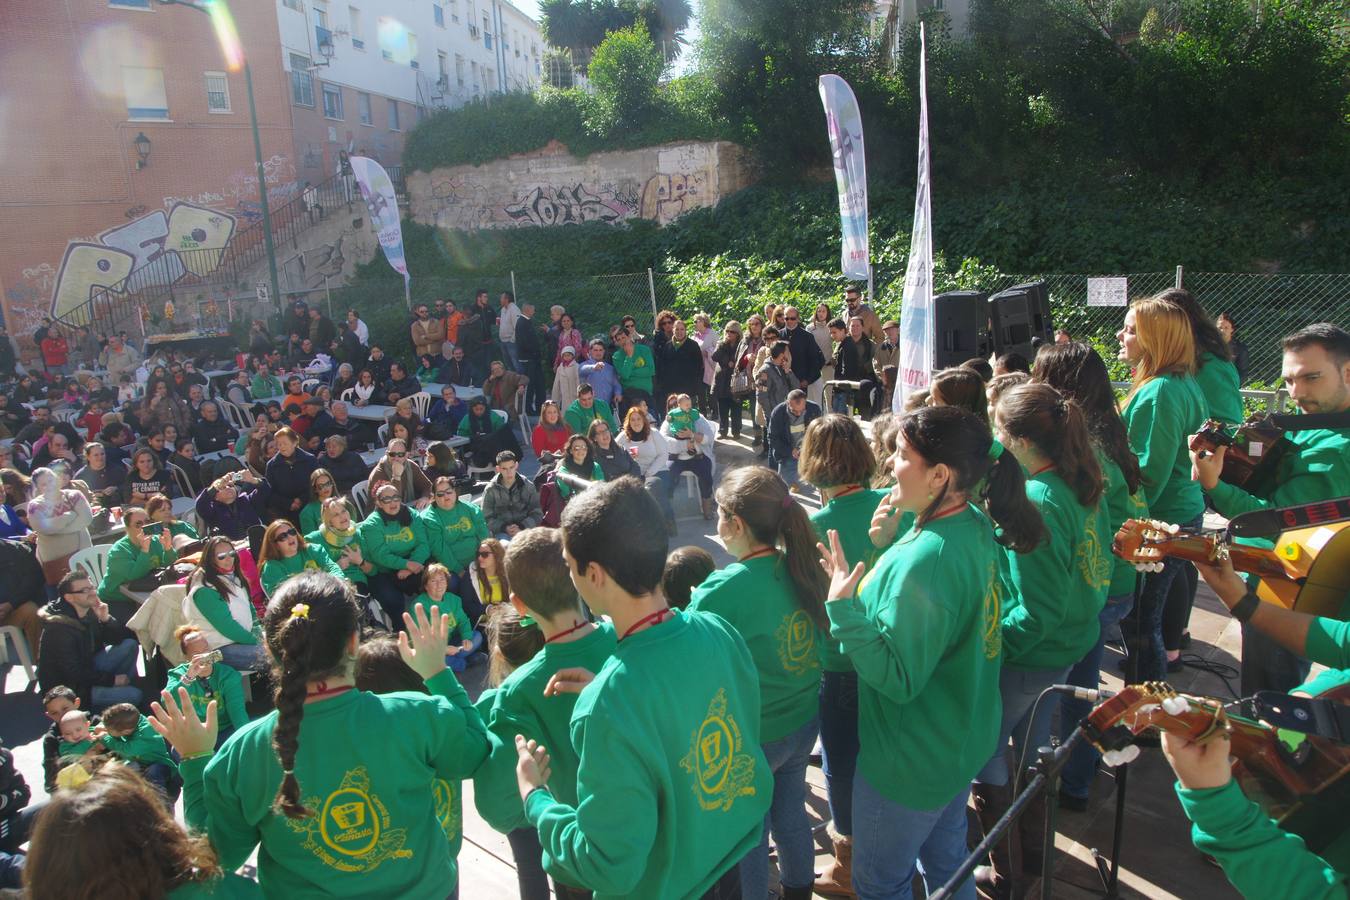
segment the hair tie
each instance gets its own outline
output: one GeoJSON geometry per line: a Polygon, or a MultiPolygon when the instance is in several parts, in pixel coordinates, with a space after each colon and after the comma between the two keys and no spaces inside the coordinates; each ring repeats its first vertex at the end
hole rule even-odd
{"type": "Polygon", "coordinates": [[[521,616],[519,620],[519,624],[521,628],[528,628],[535,627],[537,623],[532,616],[521,616]]]}
{"type": "Polygon", "coordinates": [[[782,508],[785,510],[790,509],[793,504],[793,499],[790,493],[785,495],[782,501],[782,508]]]}
{"type": "Polygon", "coordinates": [[[286,776],[294,776],[294,769],[284,769],[282,773],[286,776]]]}
{"type": "Polygon", "coordinates": [[[988,453],[989,460],[995,462],[1004,454],[1005,447],[997,438],[993,438],[988,453]]]}
{"type": "Polygon", "coordinates": [[[309,619],[309,605],[301,603],[294,606],[291,611],[290,616],[288,621],[292,621],[298,619],[309,619]]]}

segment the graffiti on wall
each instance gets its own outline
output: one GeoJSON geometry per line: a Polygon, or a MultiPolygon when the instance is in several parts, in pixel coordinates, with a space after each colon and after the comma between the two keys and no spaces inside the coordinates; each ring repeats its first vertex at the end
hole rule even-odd
{"type": "Polygon", "coordinates": [[[101,233],[92,241],[76,241],[69,244],[52,280],[49,314],[58,318],[67,316],[89,302],[94,291],[122,286],[134,291],[149,287],[173,284],[190,273],[200,276],[207,275],[218,267],[236,228],[236,217],[219,210],[178,202],[167,213],[158,210],[101,233]]]}
{"type": "Polygon", "coordinates": [[[631,208],[611,199],[604,199],[581,184],[558,188],[537,186],[503,210],[507,215],[519,225],[548,226],[574,224],[592,221],[612,222],[631,215],[631,208]]]}

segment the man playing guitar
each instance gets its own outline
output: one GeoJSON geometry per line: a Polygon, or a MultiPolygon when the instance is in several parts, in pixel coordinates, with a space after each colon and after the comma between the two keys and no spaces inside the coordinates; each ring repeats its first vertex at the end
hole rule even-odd
{"type": "MultiPolygon", "coordinates": [[[[1264,481],[1275,486],[1257,496],[1237,486],[1220,481],[1226,449],[1220,446],[1213,451],[1192,451],[1193,478],[1201,484],[1218,512],[1230,519],[1242,513],[1258,509],[1299,504],[1350,494],[1350,427],[1291,431],[1288,436],[1291,447],[1280,459],[1275,477],[1264,481]]],[[[1317,323],[1288,336],[1282,342],[1282,376],[1289,394],[1303,414],[1350,412],[1350,333],[1331,323],[1317,323]]],[[[1306,678],[1309,663],[1280,647],[1265,634],[1243,625],[1241,692],[1247,696],[1261,690],[1287,691],[1306,678]]]]}

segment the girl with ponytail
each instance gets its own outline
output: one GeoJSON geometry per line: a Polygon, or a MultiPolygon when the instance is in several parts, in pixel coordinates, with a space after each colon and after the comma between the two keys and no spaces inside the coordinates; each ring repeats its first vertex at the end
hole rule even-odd
{"type": "MultiPolygon", "coordinates": [[[[896,486],[877,508],[870,530],[874,545],[885,549],[864,579],[864,563],[851,564],[837,530],[829,531],[829,547],[818,548],[830,582],[827,607],[831,638],[840,643],[858,674],[860,748],[854,780],[853,818],[869,824],[854,833],[852,883],[859,896],[891,896],[898,885],[910,883],[919,861],[930,893],[954,875],[966,856],[965,810],[971,780],[998,744],[1002,589],[999,542],[1021,554],[1037,547],[1043,528],[1039,513],[1028,499],[1021,465],[993,441],[986,422],[957,407],[929,407],[904,415],[899,422],[896,453],[891,457],[896,486]],[[914,524],[896,538],[903,512],[912,514],[914,524]]],[[[969,882],[956,895],[974,896],[969,882]]]]}
{"type": "Polygon", "coordinates": [[[405,614],[406,635],[400,635],[399,648],[405,662],[423,678],[430,693],[370,694],[355,687],[359,613],[353,586],[347,580],[318,571],[289,578],[272,597],[264,619],[265,637],[274,666],[275,711],[239,730],[215,753],[215,703],[209,705],[205,724],[198,721],[185,692],[156,704],[156,729],[181,753],[188,823],[209,836],[225,871],[233,871],[259,846],[259,878],[268,896],[398,897],[442,900],[457,884],[456,864],[436,814],[435,779],[454,783],[471,775],[486,757],[488,745],[483,722],[444,662],[448,629],[445,617],[434,620],[419,606],[416,620],[405,614]]]}
{"type": "MultiPolygon", "coordinates": [[[[988,831],[1012,802],[1006,744],[1012,736],[1014,759],[1019,761],[1048,739],[1055,697],[1037,699],[1048,686],[1062,682],[1072,665],[1084,657],[1100,638],[1099,618],[1112,570],[1107,548],[1112,537],[1103,497],[1103,476],[1081,408],[1046,384],[1027,384],[1003,394],[995,410],[995,431],[999,440],[1028,473],[1027,496],[1038,509],[1048,533],[1033,552],[1007,558],[1009,592],[1002,616],[1003,666],[1000,677],[1002,724],[995,752],[975,780],[976,808],[988,831]]],[[[1003,843],[993,855],[994,871],[976,872],[998,893],[1006,893],[1021,864],[1014,840],[1003,843]]],[[[1021,835],[1022,859],[1040,861],[1038,818],[1029,816],[1021,835]]]]}
{"type": "Polygon", "coordinates": [[[740,862],[742,892],[745,897],[767,897],[769,880],[767,834],[773,830],[785,898],[809,898],[814,880],[814,848],[805,805],[805,772],[818,732],[821,639],[827,623],[824,608],[827,582],[815,559],[815,535],[805,510],[793,500],[784,481],[771,469],[746,466],[726,474],[717,492],[719,537],[737,562],[712,575],[694,590],[689,609],[717,613],[743,636],[759,674],[761,698],[761,742],[774,778],[773,800],[760,844],[740,862]]]}
{"type": "MultiPolygon", "coordinates": [[[[1116,407],[1115,396],[1104,361],[1091,346],[1078,342],[1043,344],[1034,363],[1033,380],[1051,386],[1081,407],[1105,477],[1105,492],[1102,501],[1107,511],[1109,533],[1114,534],[1127,518],[1148,518],[1139,464],[1129,442],[1125,426],[1116,407]]],[[[1098,688],[1105,637],[1132,610],[1137,574],[1132,564],[1118,558],[1114,559],[1106,601],[1098,618],[1100,634],[1096,643],[1070,670],[1065,683],[1089,689],[1098,688]]],[[[1089,742],[1079,743],[1061,774],[1061,804],[1085,809],[1099,754],[1089,742]]],[[[1091,711],[1092,703],[1063,696],[1061,703],[1061,738],[1066,736],[1091,711]]]]}

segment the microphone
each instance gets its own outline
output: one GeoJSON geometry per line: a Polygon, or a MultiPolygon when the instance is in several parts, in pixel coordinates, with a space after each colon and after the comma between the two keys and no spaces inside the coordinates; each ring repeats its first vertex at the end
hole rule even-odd
{"type": "Polygon", "coordinates": [[[1115,696],[1115,692],[1107,690],[1096,690],[1065,684],[1050,685],[1049,690],[1076,699],[1093,703],[1101,702],[1115,696]]]}

